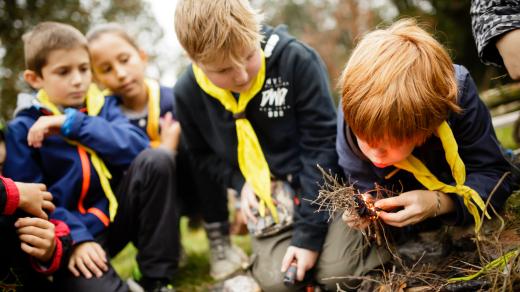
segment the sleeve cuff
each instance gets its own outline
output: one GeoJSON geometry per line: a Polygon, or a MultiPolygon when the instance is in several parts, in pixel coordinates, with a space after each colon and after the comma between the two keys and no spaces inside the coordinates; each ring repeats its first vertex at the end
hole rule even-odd
{"type": "Polygon", "coordinates": [[[46,275],[49,275],[53,273],[59,269],[60,264],[63,253],[63,249],[61,240],[60,240],[55,236],[56,247],[55,248],[54,254],[49,264],[50,265],[41,264],[38,260],[33,257],[30,258],[31,264],[34,269],[39,273],[46,275]]]}
{"type": "Polygon", "coordinates": [[[231,187],[238,193],[238,197],[240,197],[240,195],[243,185],[245,184],[245,180],[241,173],[239,171],[235,171],[232,175],[231,180],[231,187]]]}
{"type": "Polygon", "coordinates": [[[8,178],[2,177],[0,175],[0,178],[6,190],[7,198],[4,210],[3,209],[3,214],[6,215],[11,215],[15,212],[18,207],[20,198],[19,193],[19,191],[14,181],[8,178]]]}

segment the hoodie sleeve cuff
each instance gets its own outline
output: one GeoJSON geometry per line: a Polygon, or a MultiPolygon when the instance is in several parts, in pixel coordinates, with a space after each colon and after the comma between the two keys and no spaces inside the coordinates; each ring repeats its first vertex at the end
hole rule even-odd
{"type": "Polygon", "coordinates": [[[291,245],[302,248],[314,251],[319,252],[321,251],[327,234],[328,229],[327,227],[321,228],[313,228],[310,226],[301,225],[297,225],[294,229],[291,241],[291,245]]]}
{"type": "Polygon", "coordinates": [[[52,258],[49,264],[47,265],[41,263],[36,259],[34,257],[30,257],[31,264],[34,269],[39,273],[46,275],[49,275],[53,273],[58,270],[60,265],[61,259],[63,255],[63,248],[61,240],[60,240],[55,236],[56,247],[52,258]]]}
{"type": "Polygon", "coordinates": [[[238,197],[240,197],[240,195],[242,188],[245,183],[245,179],[240,172],[236,171],[232,174],[231,181],[231,187],[238,193],[238,197]]]}
{"type": "Polygon", "coordinates": [[[67,108],[64,112],[65,116],[65,120],[60,130],[63,136],[70,138],[71,138],[78,133],[80,127],[84,116],[84,114],[77,110],[73,108],[67,108]]]}
{"type": "Polygon", "coordinates": [[[18,207],[20,198],[19,193],[19,191],[14,181],[8,178],[2,177],[0,176],[1,181],[4,185],[6,191],[7,197],[6,203],[3,212],[4,215],[11,215],[15,212],[18,207]]]}

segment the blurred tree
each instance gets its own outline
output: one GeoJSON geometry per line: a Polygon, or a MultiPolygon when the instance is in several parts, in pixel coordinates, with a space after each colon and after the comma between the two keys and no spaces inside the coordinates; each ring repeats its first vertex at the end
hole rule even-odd
{"type": "Polygon", "coordinates": [[[266,22],[272,25],[283,23],[287,24],[291,33],[317,50],[323,58],[329,72],[333,88],[342,70],[357,39],[368,31],[373,29],[381,23],[389,23],[403,17],[415,17],[429,29],[441,43],[447,47],[455,63],[462,64],[468,68],[481,89],[486,89],[508,81],[507,77],[496,79],[492,77],[504,75],[505,71],[484,65],[479,61],[471,32],[471,24],[469,12],[470,0],[331,0],[257,0],[252,2],[264,12],[266,17],[266,22]]]}
{"type": "MultiPolygon", "coordinates": [[[[355,38],[370,30],[380,19],[376,11],[359,0],[337,0],[333,1],[319,0],[288,0],[282,1],[266,0],[261,3],[262,10],[265,14],[267,23],[274,25],[285,23],[292,34],[315,49],[323,59],[328,71],[332,87],[336,87],[336,82],[354,45],[355,38]]],[[[336,90],[333,91],[336,96],[336,90]]]]}
{"type": "Polygon", "coordinates": [[[17,93],[22,90],[28,90],[27,86],[23,80],[21,74],[24,68],[23,45],[20,37],[40,21],[57,21],[70,24],[85,33],[91,26],[102,22],[115,21],[122,23],[129,28],[130,33],[137,36],[138,42],[153,56],[155,51],[153,45],[162,35],[162,31],[151,14],[148,4],[140,0],[114,0],[110,1],[90,0],[55,0],[51,1],[35,0],[0,0],[0,114],[4,119],[9,119],[15,106],[17,93]]]}
{"type": "Polygon", "coordinates": [[[423,23],[427,24],[438,40],[447,47],[455,63],[463,65],[470,71],[476,82],[482,90],[511,81],[506,75],[506,71],[492,67],[483,65],[478,58],[477,52],[471,30],[471,18],[469,13],[471,0],[389,0],[397,8],[399,17],[412,16],[417,17],[423,23]],[[500,76],[504,78],[493,78],[500,76]]]}

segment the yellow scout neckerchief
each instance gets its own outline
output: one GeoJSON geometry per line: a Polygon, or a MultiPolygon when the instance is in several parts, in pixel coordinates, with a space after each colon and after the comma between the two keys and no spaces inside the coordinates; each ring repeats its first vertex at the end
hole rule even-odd
{"type": "Polygon", "coordinates": [[[446,184],[438,180],[419,159],[412,155],[409,156],[404,160],[393,165],[396,167],[405,170],[413,174],[418,181],[429,190],[436,190],[448,193],[455,193],[464,198],[464,203],[474,218],[475,222],[475,231],[477,235],[482,223],[478,211],[479,207],[489,219],[490,217],[486,210],[484,202],[477,192],[464,184],[466,177],[466,171],[464,163],[458,153],[458,145],[447,122],[444,121],[437,130],[438,135],[444,148],[446,160],[451,168],[452,175],[455,180],[456,186],[446,184]]]}
{"type": "Polygon", "coordinates": [[[145,83],[147,91],[148,99],[148,114],[146,131],[149,137],[151,147],[154,148],[158,147],[161,143],[161,139],[159,131],[160,109],[160,87],[158,82],[154,80],[150,79],[145,79],[145,83]]]}
{"type": "MultiPolygon", "coordinates": [[[[76,145],[80,149],[84,150],[90,154],[92,164],[98,175],[103,190],[109,202],[109,210],[110,220],[112,223],[118,209],[118,203],[108,180],[111,179],[111,175],[103,160],[97,155],[95,151],[75,141],[65,139],[69,144],[76,145]]],[[[95,85],[91,85],[86,96],[86,107],[89,116],[97,116],[104,104],[104,96],[99,89],[95,85]]],[[[46,92],[43,89],[38,91],[37,98],[40,103],[54,115],[62,115],[62,114],[56,105],[51,102],[46,92]]]]}
{"type": "Polygon", "coordinates": [[[265,206],[269,208],[275,222],[278,223],[278,214],[271,197],[271,187],[270,170],[253,127],[245,116],[245,112],[248,102],[262,89],[265,79],[265,57],[263,51],[260,50],[261,58],[261,67],[251,86],[246,92],[240,93],[238,103],[229,90],[222,89],[213,84],[199,67],[194,64],[192,66],[195,77],[198,84],[206,93],[220,101],[227,110],[233,113],[235,120],[238,142],[238,161],[240,170],[248,183],[250,183],[255,193],[260,198],[259,212],[262,217],[265,216],[265,206]]]}
{"type": "MultiPolygon", "coordinates": [[[[150,140],[150,146],[153,148],[157,148],[161,144],[159,127],[160,113],[160,86],[158,82],[152,79],[146,78],[144,81],[147,92],[148,102],[147,106],[148,108],[147,123],[146,132],[150,140]]],[[[115,94],[111,90],[105,89],[102,93],[106,96],[115,94]]]]}

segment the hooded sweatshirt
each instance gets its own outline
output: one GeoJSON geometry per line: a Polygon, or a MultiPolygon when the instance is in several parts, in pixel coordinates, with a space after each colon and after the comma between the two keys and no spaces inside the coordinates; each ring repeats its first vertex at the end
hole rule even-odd
{"type": "MultiPolygon", "coordinates": [[[[322,61],[315,51],[288,34],[284,25],[273,29],[267,26],[262,29],[265,41],[262,45],[266,59],[266,75],[262,90],[248,103],[245,114],[256,134],[272,175],[277,179],[288,181],[295,189],[301,190],[296,197],[294,230],[291,245],[316,251],[320,251],[326,234],[328,213],[315,213],[316,208],[310,204],[317,196],[322,177],[317,167],[318,164],[325,169],[330,169],[335,173],[339,172],[335,147],[336,132],[335,123],[336,114],[329,89],[328,78],[322,61]]],[[[225,109],[217,99],[205,93],[197,83],[191,65],[177,81],[174,90],[177,108],[177,114],[188,146],[194,157],[196,166],[205,170],[217,181],[240,192],[245,181],[239,169],[237,155],[237,134],[233,114],[225,109]]]]}

